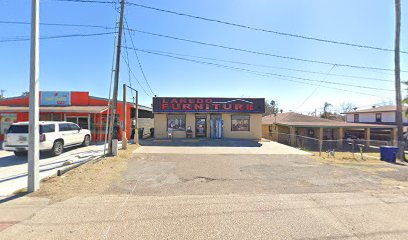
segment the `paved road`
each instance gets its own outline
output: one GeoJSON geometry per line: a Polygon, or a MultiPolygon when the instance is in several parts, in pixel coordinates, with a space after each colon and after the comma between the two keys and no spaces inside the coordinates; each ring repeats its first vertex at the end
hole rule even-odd
{"type": "MultiPolygon", "coordinates": [[[[375,165],[365,169],[345,167],[318,162],[294,150],[291,154],[266,154],[260,150],[258,154],[243,154],[237,149],[240,154],[214,154],[211,148],[197,148],[196,154],[172,153],[174,154],[152,153],[161,151],[158,146],[144,146],[136,151],[134,157],[128,160],[128,166],[121,178],[113,182],[100,194],[80,195],[49,205],[47,198],[23,198],[0,205],[0,216],[3,216],[3,224],[13,225],[0,232],[0,238],[7,239],[408,239],[408,220],[405,214],[408,212],[407,167],[396,165],[375,165]],[[13,212],[30,211],[32,206],[36,207],[35,214],[23,221],[13,217],[13,212]]],[[[279,145],[275,145],[274,153],[281,151],[279,145]]],[[[180,146],[173,146],[181,150],[180,146]]]]}
{"type": "MultiPolygon", "coordinates": [[[[27,187],[27,157],[16,157],[13,152],[8,152],[0,149],[0,197],[7,196],[20,189],[27,187]]],[[[41,154],[40,165],[40,175],[41,179],[51,176],[56,174],[58,170],[64,168],[63,164],[71,163],[73,164],[85,161],[92,157],[103,155],[103,145],[96,145],[83,148],[78,147],[74,148],[66,149],[64,153],[56,157],[51,157],[46,154],[41,154]]]]}

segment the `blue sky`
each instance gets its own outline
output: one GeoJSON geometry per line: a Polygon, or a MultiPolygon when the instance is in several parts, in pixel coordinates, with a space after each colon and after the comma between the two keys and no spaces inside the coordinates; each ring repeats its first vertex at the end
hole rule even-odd
{"type": "MultiPolygon", "coordinates": [[[[139,59],[153,92],[159,96],[178,96],[263,97],[276,100],[282,109],[307,113],[321,108],[326,100],[337,107],[343,102],[352,102],[361,107],[394,100],[393,92],[368,89],[363,87],[370,87],[393,90],[393,72],[365,70],[301,62],[251,54],[188,43],[134,32],[132,36],[137,48],[191,55],[270,66],[266,67],[245,66],[229,63],[215,62],[220,64],[283,75],[364,86],[360,88],[311,82],[321,86],[314,86],[276,77],[267,77],[205,65],[139,52],[139,59]],[[289,68],[335,74],[382,79],[391,81],[375,81],[284,70],[278,68],[289,68]],[[354,92],[364,92],[375,96],[362,95],[354,92]],[[332,87],[343,89],[343,92],[332,87]]],[[[394,1],[374,0],[288,0],[284,1],[258,0],[249,1],[227,0],[188,1],[132,0],[134,2],[150,6],[272,30],[333,40],[356,43],[392,49],[394,41],[394,1]]],[[[168,14],[132,6],[126,6],[126,17],[129,27],[145,31],[267,53],[328,62],[393,69],[393,53],[335,45],[259,32],[168,14]]],[[[110,82],[114,35],[42,40],[40,46],[40,90],[50,90],[90,91],[93,96],[107,97],[110,82]]],[[[111,4],[101,4],[58,2],[51,0],[41,0],[40,17],[42,23],[92,24],[113,27],[117,13],[111,4]]],[[[29,70],[29,42],[0,42],[0,89],[6,89],[6,96],[16,96],[28,90],[29,70]]],[[[1,0],[0,5],[0,21],[30,21],[31,0],[1,0]]],[[[131,76],[132,85],[139,89],[141,104],[150,105],[152,95],[141,73],[133,50],[128,50],[130,65],[140,84],[131,76]]],[[[109,32],[110,30],[74,27],[41,26],[40,31],[42,36],[109,32]]],[[[31,26],[0,24],[0,40],[18,36],[29,36],[31,26]]],[[[402,30],[401,49],[408,52],[406,1],[402,1],[402,30]]],[[[120,83],[129,83],[128,68],[122,63],[120,83]]],[[[402,69],[408,70],[407,54],[401,54],[402,69]]],[[[130,45],[129,33],[126,32],[128,45],[130,45]]],[[[405,72],[403,78],[408,79],[405,72]]]]}

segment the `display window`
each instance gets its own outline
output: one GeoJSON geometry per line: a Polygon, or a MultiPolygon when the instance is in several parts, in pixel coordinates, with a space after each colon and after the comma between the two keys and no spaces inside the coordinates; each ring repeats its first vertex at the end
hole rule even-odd
{"type": "Polygon", "coordinates": [[[167,127],[168,131],[185,131],[186,129],[186,115],[182,114],[178,115],[168,115],[167,118],[167,127]]]}
{"type": "Polygon", "coordinates": [[[250,116],[248,115],[232,115],[231,118],[231,131],[250,131],[250,116]]]}

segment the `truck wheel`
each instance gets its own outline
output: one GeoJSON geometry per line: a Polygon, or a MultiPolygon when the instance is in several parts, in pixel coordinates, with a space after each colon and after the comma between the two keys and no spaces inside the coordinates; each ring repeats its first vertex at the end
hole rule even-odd
{"type": "Polygon", "coordinates": [[[90,136],[88,135],[86,135],[82,144],[82,146],[84,146],[85,147],[90,145],[90,136]]]}
{"type": "Polygon", "coordinates": [[[27,156],[27,151],[14,151],[15,156],[27,156]]]}
{"type": "Polygon", "coordinates": [[[52,148],[51,153],[53,156],[57,156],[61,154],[62,154],[63,150],[63,143],[61,141],[58,141],[54,142],[54,144],[52,148]]]}

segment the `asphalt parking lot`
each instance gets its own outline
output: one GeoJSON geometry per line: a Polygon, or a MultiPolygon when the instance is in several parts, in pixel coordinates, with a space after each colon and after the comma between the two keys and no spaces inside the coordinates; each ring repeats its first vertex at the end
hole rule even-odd
{"type": "MultiPolygon", "coordinates": [[[[89,191],[50,203],[46,194],[16,200],[0,205],[0,215],[8,210],[27,212],[28,204],[38,208],[34,214],[25,220],[17,221],[0,233],[6,239],[83,239],[408,239],[408,220],[405,215],[408,210],[408,191],[407,181],[408,171],[406,166],[381,163],[375,166],[375,171],[368,171],[364,168],[353,168],[320,162],[301,151],[277,143],[261,142],[256,146],[227,142],[221,144],[194,146],[195,142],[148,142],[134,151],[133,156],[125,160],[126,168],[101,191],[89,191]],[[228,154],[218,153],[222,148],[228,148],[228,154]]],[[[110,162],[99,162],[99,166],[105,164],[110,172],[116,171],[110,162]]],[[[86,183],[92,185],[102,184],[98,181],[86,183]]],[[[119,159],[111,162],[117,164],[119,159]]],[[[92,181],[93,175],[87,181],[92,181]]]]}

